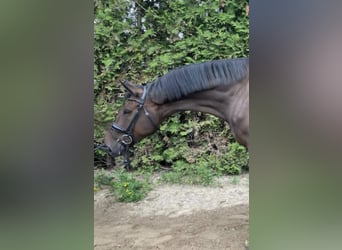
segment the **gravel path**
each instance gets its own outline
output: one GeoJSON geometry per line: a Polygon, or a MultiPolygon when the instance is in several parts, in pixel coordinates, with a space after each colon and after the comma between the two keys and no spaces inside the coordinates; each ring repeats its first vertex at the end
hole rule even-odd
{"type": "Polygon", "coordinates": [[[162,185],[157,187],[142,201],[135,203],[121,203],[115,202],[107,190],[101,190],[94,195],[94,249],[100,250],[109,249],[227,249],[244,250],[246,241],[248,237],[249,224],[248,207],[249,191],[248,187],[249,181],[247,174],[236,177],[224,177],[219,179],[218,187],[210,187],[179,185],[162,185]]]}

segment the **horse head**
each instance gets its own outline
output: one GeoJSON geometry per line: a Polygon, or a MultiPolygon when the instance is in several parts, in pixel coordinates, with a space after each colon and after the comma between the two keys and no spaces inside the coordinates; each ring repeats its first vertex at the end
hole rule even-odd
{"type": "Polygon", "coordinates": [[[155,132],[159,126],[159,120],[156,114],[156,105],[151,102],[148,97],[148,86],[137,85],[127,81],[122,83],[127,92],[124,105],[119,110],[116,119],[112,124],[110,129],[105,132],[105,143],[110,150],[111,157],[114,157],[127,154],[129,146],[133,145],[145,137],[155,132]]]}

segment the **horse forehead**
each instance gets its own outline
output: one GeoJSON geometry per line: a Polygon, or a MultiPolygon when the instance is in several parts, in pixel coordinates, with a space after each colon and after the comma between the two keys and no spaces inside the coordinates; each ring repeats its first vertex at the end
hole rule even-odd
{"type": "Polygon", "coordinates": [[[125,103],[121,106],[120,111],[122,111],[118,113],[122,113],[125,109],[129,109],[133,111],[135,108],[136,110],[136,105],[133,103],[128,101],[128,102],[125,103]]]}

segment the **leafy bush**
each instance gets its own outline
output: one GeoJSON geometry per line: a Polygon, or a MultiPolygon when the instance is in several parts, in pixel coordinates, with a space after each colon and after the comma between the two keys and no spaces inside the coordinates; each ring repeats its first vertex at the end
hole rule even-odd
{"type": "Polygon", "coordinates": [[[218,174],[240,174],[243,167],[247,166],[249,158],[247,150],[242,146],[235,142],[225,124],[218,118],[208,115],[210,119],[203,117],[200,119],[188,120],[184,123],[177,123],[179,114],[174,117],[170,118],[170,124],[162,124],[161,131],[150,137],[146,138],[137,145],[132,165],[138,169],[144,169],[150,171],[154,170],[160,166],[171,166],[177,172],[183,168],[201,168],[205,167],[209,168],[218,174]],[[216,126],[220,132],[214,131],[216,126]]]}
{"type": "MultiPolygon", "coordinates": [[[[115,119],[115,114],[121,104],[124,91],[119,82],[125,79],[138,83],[150,82],[172,69],[182,65],[216,59],[248,56],[249,21],[245,11],[247,1],[233,0],[205,0],[201,1],[187,0],[177,0],[173,1],[159,0],[153,1],[95,0],[94,41],[94,143],[102,143],[104,130],[108,123],[115,119]]],[[[171,117],[162,124],[160,131],[142,141],[137,145],[132,165],[150,172],[165,167],[172,167],[181,175],[187,172],[186,177],[196,172],[193,166],[197,166],[199,172],[212,171],[219,173],[238,174],[248,158],[248,153],[242,151],[235,144],[225,123],[213,116],[192,112],[184,112],[171,117]],[[234,156],[242,158],[233,160],[234,156]]],[[[102,152],[96,152],[97,159],[105,156],[102,152]]],[[[201,180],[197,182],[210,182],[201,180]]]]}
{"type": "Polygon", "coordinates": [[[221,159],[217,164],[215,168],[222,174],[231,174],[235,175],[241,173],[243,168],[248,166],[249,156],[247,151],[246,148],[235,142],[229,145],[229,147],[221,159]]]}

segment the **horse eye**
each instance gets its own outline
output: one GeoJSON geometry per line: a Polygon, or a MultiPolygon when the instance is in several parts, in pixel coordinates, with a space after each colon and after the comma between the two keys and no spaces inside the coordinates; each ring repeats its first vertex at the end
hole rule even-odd
{"type": "Polygon", "coordinates": [[[127,99],[131,97],[131,94],[130,93],[126,93],[125,95],[125,99],[127,99]]]}
{"type": "Polygon", "coordinates": [[[123,114],[128,114],[132,112],[132,110],[124,109],[123,114]]]}

